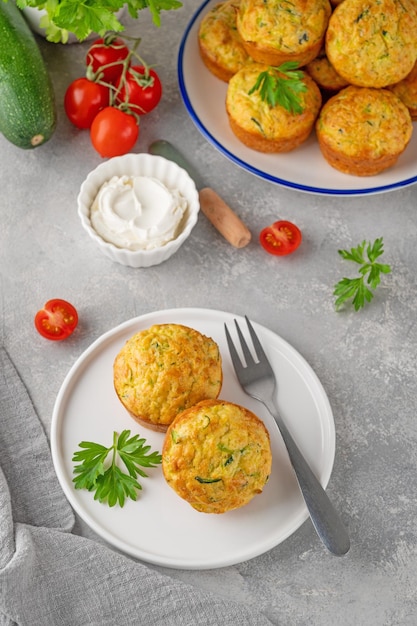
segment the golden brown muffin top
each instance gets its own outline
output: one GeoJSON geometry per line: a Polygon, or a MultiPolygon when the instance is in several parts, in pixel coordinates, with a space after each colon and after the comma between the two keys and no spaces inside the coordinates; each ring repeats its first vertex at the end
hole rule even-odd
{"type": "Polygon", "coordinates": [[[413,129],[409,111],[396,95],[388,90],[349,86],[330,99],[322,108],[317,123],[318,134],[323,135],[325,142],[336,150],[348,156],[375,159],[401,152],[410,140],[413,129]]]}
{"type": "Polygon", "coordinates": [[[116,357],[114,364],[114,385],[119,398],[131,415],[157,425],[167,426],[178,413],[204,399],[218,397],[222,383],[222,369],[221,358],[218,346],[214,340],[189,327],[177,324],[158,324],[139,332],[129,339],[116,357]]]}
{"type": "Polygon", "coordinates": [[[294,0],[290,3],[284,0],[241,0],[237,16],[237,28],[243,40],[259,44],[259,45],[283,50],[287,53],[297,53],[304,48],[313,46],[322,39],[326,29],[331,11],[329,0],[294,0]]]}
{"type": "Polygon", "coordinates": [[[290,136],[294,133],[298,133],[298,129],[305,124],[313,124],[321,105],[321,95],[317,86],[310,76],[305,74],[303,80],[308,90],[299,94],[300,102],[303,112],[299,114],[291,112],[279,105],[272,107],[262,99],[259,90],[249,94],[260,73],[270,69],[265,65],[252,63],[247,65],[232,77],[228,84],[227,97],[227,107],[228,111],[244,130],[251,132],[258,132],[267,139],[272,139],[283,136],[290,136]]]}
{"type": "Polygon", "coordinates": [[[236,15],[239,5],[239,0],[226,0],[215,5],[203,18],[200,23],[198,35],[200,47],[204,52],[212,61],[233,74],[237,71],[247,62],[249,57],[243,46],[241,38],[236,27],[236,15]]]}
{"type": "Polygon", "coordinates": [[[337,91],[349,85],[348,83],[344,78],[339,75],[331,64],[324,50],[304,68],[322,90],[337,91]]]}
{"type": "Polygon", "coordinates": [[[220,400],[206,400],[178,415],[167,431],[162,454],[163,460],[162,464],[164,475],[169,485],[198,511],[210,513],[221,513],[242,506],[250,501],[256,494],[261,492],[270,474],[272,459],[268,432],[263,422],[249,410],[233,403],[220,400]]]}
{"type": "Polygon", "coordinates": [[[399,81],[410,72],[417,58],[417,18],[416,5],[410,0],[344,0],[334,11],[330,18],[326,36],[326,50],[328,58],[338,73],[351,84],[369,87],[384,87],[399,81]]]}
{"type": "Polygon", "coordinates": [[[401,81],[395,84],[389,86],[389,89],[395,93],[407,107],[409,109],[412,119],[417,119],[417,62],[410,73],[401,81]]]}

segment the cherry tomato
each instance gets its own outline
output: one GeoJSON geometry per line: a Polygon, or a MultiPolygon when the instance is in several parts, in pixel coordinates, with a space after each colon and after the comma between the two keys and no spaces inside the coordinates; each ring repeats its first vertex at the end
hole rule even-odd
{"type": "Polygon", "coordinates": [[[116,81],[123,71],[123,63],[129,54],[129,49],[122,39],[112,36],[97,39],[88,50],[86,57],[86,66],[95,73],[99,71],[102,73],[101,80],[109,83],[116,81]]]}
{"type": "Polygon", "coordinates": [[[73,333],[78,323],[78,315],[74,306],[65,300],[59,299],[52,299],[47,302],[42,309],[37,312],[35,318],[35,326],[39,333],[44,337],[51,340],[63,340],[73,333]]]}
{"type": "Polygon", "coordinates": [[[130,109],[137,114],[143,115],[153,110],[158,104],[161,99],[162,93],[162,85],[158,75],[153,69],[149,69],[147,76],[145,66],[131,66],[126,73],[125,80],[122,84],[122,77],[120,77],[116,83],[116,88],[120,90],[117,99],[119,103],[128,103],[130,109]]]}
{"type": "Polygon", "coordinates": [[[290,254],[298,248],[302,240],[302,234],[298,227],[291,222],[280,220],[263,229],[260,234],[260,243],[267,252],[274,255],[282,256],[290,254]]]}
{"type": "Polygon", "coordinates": [[[97,114],[93,122],[90,131],[90,135],[93,146],[102,157],[110,157],[123,155],[131,150],[138,139],[139,133],[139,126],[134,116],[130,114],[113,107],[108,106],[97,114]]]}
{"type": "Polygon", "coordinates": [[[107,87],[82,77],[75,80],[69,85],[66,91],[64,99],[64,106],[67,117],[75,126],[81,129],[90,128],[94,118],[100,110],[109,105],[109,99],[110,93],[107,87]]]}

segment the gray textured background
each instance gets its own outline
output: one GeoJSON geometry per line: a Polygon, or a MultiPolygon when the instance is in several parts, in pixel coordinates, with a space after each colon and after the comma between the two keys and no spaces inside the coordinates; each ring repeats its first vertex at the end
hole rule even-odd
{"type": "MultiPolygon", "coordinates": [[[[204,171],[206,178],[240,214],[254,234],[252,243],[240,251],[229,246],[202,215],[187,244],[165,264],[144,270],[134,270],[115,264],[100,254],[81,229],[76,210],[76,195],[86,174],[102,161],[90,144],[88,133],[75,130],[64,117],[62,100],[69,81],[83,74],[83,60],[88,44],[61,46],[38,39],[52,76],[57,97],[59,118],[57,132],[50,142],[32,152],[19,150],[0,137],[1,163],[1,205],[0,214],[1,340],[19,370],[48,433],[54,401],[65,375],[79,355],[103,333],[127,319],[156,310],[177,307],[206,307],[244,314],[276,332],[293,345],[314,368],[328,394],[335,416],[337,443],[335,464],[328,490],[351,533],[352,547],[348,556],[341,559],[327,555],[308,520],[293,536],[267,554],[233,567],[201,572],[163,570],[172,575],[227,596],[256,603],[276,625],[343,626],[410,626],[417,623],[416,470],[417,466],[416,373],[416,269],[417,263],[416,186],[382,195],[340,198],[314,196],[282,188],[249,175],[224,158],[201,135],[190,120],[180,98],[176,73],[176,55],[183,32],[198,2],[185,0],[183,9],[162,15],[162,26],[157,33],[145,14],[135,23],[126,19],[129,33],[142,36],[140,51],[148,62],[156,63],[165,90],[158,109],[145,119],[135,151],[145,151],[152,139],[170,139],[204,171]],[[392,274],[384,278],[371,305],[360,313],[333,311],[333,285],[351,270],[336,251],[381,236],[385,239],[385,261],[392,265],[392,274]],[[77,305],[81,322],[73,338],[61,343],[46,342],[33,329],[33,315],[51,297],[63,297],[77,305]],[[282,260],[264,254],[256,238],[261,228],[279,217],[296,222],[303,232],[304,242],[297,254],[282,260]]],[[[80,521],[79,533],[93,535],[80,521]]]]}

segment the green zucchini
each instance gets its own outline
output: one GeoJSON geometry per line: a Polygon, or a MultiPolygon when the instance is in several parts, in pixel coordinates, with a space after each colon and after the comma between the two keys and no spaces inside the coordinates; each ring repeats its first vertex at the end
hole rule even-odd
{"type": "Polygon", "coordinates": [[[34,36],[14,0],[0,0],[0,131],[8,141],[23,149],[31,149],[44,143],[53,135],[56,125],[57,117],[54,93],[49,74],[34,36]]]}

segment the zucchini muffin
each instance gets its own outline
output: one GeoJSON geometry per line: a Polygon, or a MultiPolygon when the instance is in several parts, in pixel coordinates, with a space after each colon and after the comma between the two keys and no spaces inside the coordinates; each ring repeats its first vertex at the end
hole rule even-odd
{"type": "Polygon", "coordinates": [[[404,151],[412,136],[413,127],[409,111],[397,96],[387,89],[377,89],[349,86],[328,100],[322,109],[316,124],[316,133],[322,154],[331,166],[345,173],[360,176],[375,175],[395,164],[400,154],[404,151]]]}
{"type": "Polygon", "coordinates": [[[199,26],[198,41],[201,58],[210,72],[220,79],[226,82],[248,61],[249,57],[238,34],[236,24],[236,14],[239,4],[239,0],[227,0],[214,6],[203,18],[199,26]]]}
{"type": "Polygon", "coordinates": [[[243,407],[223,400],[206,400],[178,415],[167,431],[162,452],[162,467],[165,479],[178,495],[185,500],[195,509],[200,512],[219,514],[245,505],[257,494],[261,493],[271,473],[272,458],[269,434],[263,422],[254,413],[243,407]]]}
{"type": "Polygon", "coordinates": [[[400,81],[411,72],[417,57],[417,19],[416,6],[413,0],[345,0],[332,12],[326,34],[326,53],[335,70],[351,84],[359,86],[382,88],[400,81]]]}
{"type": "Polygon", "coordinates": [[[241,0],[236,21],[238,31],[248,53],[255,61],[275,66],[287,61],[295,61],[301,66],[306,64],[317,56],[322,46],[331,11],[331,6],[329,0],[294,0],[290,3],[280,0],[241,0]]]}
{"type": "Polygon", "coordinates": [[[345,79],[338,74],[328,59],[324,49],[322,49],[318,56],[305,66],[305,70],[313,79],[322,91],[323,95],[332,95],[349,84],[345,79]]]}
{"type": "MultiPolygon", "coordinates": [[[[306,91],[298,93],[302,112],[293,113],[282,106],[278,104],[273,107],[263,100],[259,90],[249,93],[256,83],[259,76],[262,72],[270,72],[275,70],[261,64],[253,63],[246,66],[232,77],[228,84],[226,99],[226,109],[231,130],[241,142],[250,148],[261,152],[270,153],[287,152],[293,150],[306,140],[311,132],[320,109],[322,101],[320,90],[310,76],[304,74],[303,81],[306,91]]],[[[285,76],[278,72],[279,76],[285,80],[285,76]]]]}
{"type": "Polygon", "coordinates": [[[128,340],[115,358],[113,369],[115,390],[119,399],[130,414],[136,421],[154,430],[165,431],[177,414],[204,399],[213,399],[218,397],[222,384],[222,364],[218,346],[214,340],[189,327],[176,324],[159,324],[139,332],[128,340]]]}
{"type": "Polygon", "coordinates": [[[407,107],[410,113],[412,120],[417,120],[417,62],[410,73],[401,81],[389,87],[390,90],[398,96],[407,107]]]}

